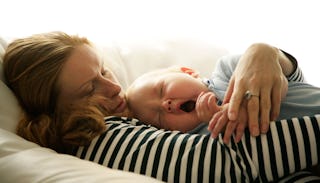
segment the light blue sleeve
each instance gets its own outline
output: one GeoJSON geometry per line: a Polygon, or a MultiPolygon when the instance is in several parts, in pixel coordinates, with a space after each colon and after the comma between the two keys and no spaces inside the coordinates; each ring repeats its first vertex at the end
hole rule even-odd
{"type": "Polygon", "coordinates": [[[218,96],[216,97],[220,100],[223,100],[224,96],[228,86],[230,79],[232,75],[241,56],[242,55],[229,55],[220,58],[217,63],[214,71],[210,79],[213,85],[213,92],[218,96]]]}

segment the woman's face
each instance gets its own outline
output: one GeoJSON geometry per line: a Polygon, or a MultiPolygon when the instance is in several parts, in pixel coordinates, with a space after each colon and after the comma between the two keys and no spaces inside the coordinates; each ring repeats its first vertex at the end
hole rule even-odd
{"type": "Polygon", "coordinates": [[[105,99],[99,98],[98,101],[99,106],[106,110],[109,114],[113,114],[120,113],[124,112],[127,108],[126,100],[124,98],[124,94],[118,82],[111,71],[103,67],[103,63],[98,57],[95,51],[91,46],[87,45],[82,45],[77,47],[76,47],[72,54],[67,60],[64,65],[60,74],[58,83],[58,87],[60,90],[60,94],[58,100],[58,106],[65,107],[83,99],[98,96],[103,96],[105,99]]]}

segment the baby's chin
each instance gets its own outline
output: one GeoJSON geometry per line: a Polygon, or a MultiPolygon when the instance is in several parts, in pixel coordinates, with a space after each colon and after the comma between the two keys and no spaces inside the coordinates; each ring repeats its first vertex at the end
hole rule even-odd
{"type": "Polygon", "coordinates": [[[104,115],[107,116],[111,116],[126,117],[133,118],[134,116],[132,112],[132,111],[127,108],[124,110],[124,111],[116,113],[112,113],[112,114],[106,112],[104,115]]]}

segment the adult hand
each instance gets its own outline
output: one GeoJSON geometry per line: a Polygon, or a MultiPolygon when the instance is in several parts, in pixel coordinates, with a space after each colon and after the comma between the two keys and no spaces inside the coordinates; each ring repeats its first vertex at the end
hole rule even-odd
{"type": "Polygon", "coordinates": [[[228,111],[228,117],[230,121],[240,120],[238,123],[247,123],[238,118],[240,106],[246,99],[244,97],[247,90],[252,94],[259,97],[252,96],[247,102],[248,124],[251,135],[255,136],[259,135],[261,129],[261,133],[266,133],[269,128],[269,120],[275,120],[279,114],[280,110],[281,94],[282,91],[285,86],[286,79],[282,71],[279,61],[279,50],[269,45],[261,43],[254,44],[248,48],[239,61],[235,70],[232,76],[225,96],[224,103],[230,103],[228,111]]]}

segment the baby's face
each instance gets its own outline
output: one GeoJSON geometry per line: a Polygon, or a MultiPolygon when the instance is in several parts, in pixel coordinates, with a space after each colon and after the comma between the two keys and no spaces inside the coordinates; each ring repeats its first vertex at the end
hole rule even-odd
{"type": "Polygon", "coordinates": [[[169,72],[156,75],[142,77],[136,81],[128,91],[127,96],[128,102],[131,109],[134,114],[134,117],[137,118],[143,122],[161,128],[172,130],[179,130],[185,132],[194,128],[198,125],[200,121],[197,115],[196,108],[195,108],[198,95],[202,92],[208,91],[207,87],[202,82],[199,78],[180,72],[169,72]]]}

